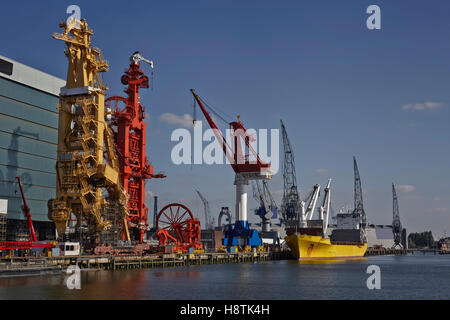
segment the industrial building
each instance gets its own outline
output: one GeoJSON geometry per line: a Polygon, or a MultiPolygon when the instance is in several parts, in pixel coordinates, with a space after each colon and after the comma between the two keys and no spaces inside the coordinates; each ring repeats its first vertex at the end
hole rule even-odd
{"type": "Polygon", "coordinates": [[[31,212],[36,232],[39,240],[55,239],[55,224],[48,219],[47,201],[55,196],[55,189],[56,175],[55,171],[58,127],[58,112],[57,108],[60,89],[65,85],[65,81],[0,55],[0,199],[8,199],[7,212],[7,240],[16,241],[23,241],[29,238],[27,226],[21,209],[22,201],[15,176],[20,176],[31,212]]]}

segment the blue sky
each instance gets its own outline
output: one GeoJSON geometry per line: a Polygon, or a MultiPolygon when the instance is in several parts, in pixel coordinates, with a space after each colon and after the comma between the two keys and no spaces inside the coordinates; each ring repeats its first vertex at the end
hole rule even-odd
{"type": "MultiPolygon", "coordinates": [[[[59,31],[58,22],[67,19],[66,9],[69,4],[79,4],[82,16],[94,30],[93,41],[110,63],[110,70],[103,78],[110,86],[109,95],[122,94],[120,76],[127,67],[130,54],[137,50],[154,62],[154,89],[142,92],[141,98],[148,111],[148,154],[157,171],[164,171],[169,178],[148,182],[148,190],[160,196],[160,206],[174,201],[185,203],[203,220],[203,209],[194,189],[199,189],[209,200],[212,212],[216,217],[222,206],[229,206],[234,213],[233,170],[226,166],[173,166],[169,155],[174,144],[170,140],[170,133],[178,127],[160,119],[163,113],[172,113],[172,119],[192,114],[192,97],[188,89],[195,88],[200,95],[232,116],[241,114],[245,126],[255,128],[279,128],[279,119],[283,118],[294,148],[298,183],[304,195],[316,183],[325,184],[328,177],[333,178],[332,205],[335,210],[352,203],[353,181],[352,156],[357,156],[364,192],[364,202],[369,221],[378,224],[390,224],[392,219],[391,183],[401,186],[398,190],[401,221],[411,231],[432,230],[435,236],[450,235],[449,141],[450,97],[450,2],[446,1],[221,1],[154,1],[128,2],[74,1],[15,1],[2,4],[2,19],[0,23],[1,54],[54,75],[65,78],[67,65],[62,43],[51,38],[52,32],[59,31]],[[366,7],[375,3],[381,7],[381,30],[371,31],[366,28],[366,7]]],[[[276,195],[281,195],[282,177],[278,173],[269,185],[276,195]]],[[[256,203],[249,199],[249,208],[256,208],[256,203]]],[[[258,221],[249,211],[250,221],[258,221]]],[[[154,203],[149,201],[150,212],[154,203]]]]}

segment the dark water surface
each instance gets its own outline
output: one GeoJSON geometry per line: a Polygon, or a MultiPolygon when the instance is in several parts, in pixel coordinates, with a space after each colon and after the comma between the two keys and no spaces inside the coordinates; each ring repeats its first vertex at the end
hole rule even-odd
{"type": "Polygon", "coordinates": [[[8,278],[0,278],[0,299],[187,299],[274,299],[278,300],[317,299],[450,299],[450,255],[418,254],[417,255],[369,257],[360,260],[325,264],[300,264],[296,261],[275,261],[259,263],[212,265],[134,270],[81,272],[81,290],[69,290],[65,284],[66,275],[54,275],[8,278]],[[368,265],[378,265],[381,269],[381,290],[368,290],[366,283],[369,276],[366,272],[368,265]]]}

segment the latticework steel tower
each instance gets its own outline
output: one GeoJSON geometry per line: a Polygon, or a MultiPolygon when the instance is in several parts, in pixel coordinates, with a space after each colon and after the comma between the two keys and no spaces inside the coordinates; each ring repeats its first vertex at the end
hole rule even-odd
{"type": "MultiPolygon", "coordinates": [[[[127,205],[128,197],[121,185],[119,174],[119,164],[114,146],[113,135],[105,120],[105,91],[107,87],[102,84],[100,73],[108,71],[108,64],[102,57],[99,49],[91,47],[91,37],[94,33],[88,26],[85,20],[72,20],[72,24],[63,23],[59,25],[63,30],[62,34],[54,33],[53,38],[63,41],[66,45],[65,52],[69,62],[66,86],[61,89],[60,97],[58,131],[58,143],[56,169],[56,198],[49,201],[49,216],[55,223],[59,238],[65,234],[67,224],[72,214],[76,215],[78,231],[83,224],[88,226],[91,240],[99,238],[101,232],[113,226],[123,230],[128,237],[126,218],[128,214],[127,205]]],[[[115,234],[123,232],[118,230],[115,234]]]]}
{"type": "Polygon", "coordinates": [[[361,226],[364,230],[365,228],[367,223],[366,216],[363,204],[361,181],[356,159],[357,158],[353,157],[354,165],[354,209],[353,213],[356,214],[360,214],[361,218],[361,226]]]}
{"type": "Polygon", "coordinates": [[[286,129],[282,120],[280,120],[281,124],[283,144],[284,156],[283,168],[284,190],[282,204],[282,217],[284,221],[291,220],[299,220],[300,204],[299,206],[300,199],[297,187],[296,173],[295,168],[294,155],[293,150],[288,137],[286,129]]]}
{"type": "Polygon", "coordinates": [[[393,202],[393,219],[392,226],[394,238],[394,248],[398,247],[402,248],[401,239],[402,227],[400,219],[399,212],[398,201],[394,184],[392,184],[393,202]]]}

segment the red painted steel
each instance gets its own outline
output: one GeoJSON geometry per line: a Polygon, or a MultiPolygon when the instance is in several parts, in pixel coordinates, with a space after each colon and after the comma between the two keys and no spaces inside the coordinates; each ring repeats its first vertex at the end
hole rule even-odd
{"type": "Polygon", "coordinates": [[[37,242],[37,240],[34,229],[31,217],[30,209],[28,206],[25,196],[23,188],[20,177],[18,175],[16,178],[18,181],[23,201],[22,209],[26,217],[29,229],[30,235],[30,242],[6,241],[0,241],[0,250],[9,250],[22,249],[45,248],[51,248],[56,247],[54,243],[37,242]]]}
{"type": "Polygon", "coordinates": [[[106,99],[106,106],[112,109],[112,117],[111,122],[113,130],[117,153],[118,153],[121,182],[129,197],[128,205],[129,213],[128,220],[130,232],[132,240],[136,240],[142,243],[148,227],[147,216],[148,218],[148,210],[145,204],[145,180],[152,178],[165,178],[166,176],[162,174],[154,174],[154,168],[150,163],[146,156],[146,136],[145,107],[140,104],[139,88],[149,88],[149,79],[140,68],[139,63],[131,62],[129,68],[121,78],[122,84],[129,86],[124,90],[128,97],[126,98],[116,96],[106,99]],[[119,102],[123,103],[125,107],[121,109],[119,107],[119,102]]]}
{"type": "Polygon", "coordinates": [[[175,250],[181,250],[186,253],[190,247],[196,250],[204,249],[200,240],[201,230],[200,221],[194,217],[191,211],[186,206],[177,203],[173,203],[166,206],[161,210],[157,216],[156,223],[156,227],[157,233],[155,237],[159,239],[159,246],[173,246],[175,250]]]}
{"type": "Polygon", "coordinates": [[[56,246],[52,243],[48,243],[30,242],[26,242],[6,241],[0,241],[0,250],[7,250],[22,249],[43,248],[52,248],[56,246]]]}
{"type": "Polygon", "coordinates": [[[28,207],[23,188],[20,177],[18,175],[16,178],[18,182],[20,188],[21,194],[23,201],[22,210],[24,213],[26,217],[30,233],[30,241],[32,242],[36,242],[37,240],[32,222],[30,211],[29,207],[28,207]]]}
{"type": "Polygon", "coordinates": [[[233,130],[234,148],[227,143],[221,132],[206,109],[201,98],[197,95],[193,89],[190,90],[215,135],[217,140],[222,147],[224,153],[236,174],[237,173],[241,173],[270,172],[270,164],[262,161],[256,151],[251,147],[250,142],[255,141],[255,138],[250,135],[242,124],[241,121],[228,123],[233,130]],[[244,154],[244,148],[241,143],[241,139],[244,140],[246,147],[253,155],[256,161],[249,161],[249,154],[244,154]]]}

